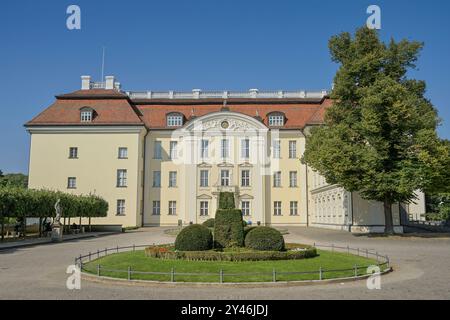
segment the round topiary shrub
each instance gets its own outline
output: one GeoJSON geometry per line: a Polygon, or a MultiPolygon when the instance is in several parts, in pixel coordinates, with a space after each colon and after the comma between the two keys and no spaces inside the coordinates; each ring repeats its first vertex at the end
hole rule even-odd
{"type": "Polygon", "coordinates": [[[213,243],[213,239],[211,231],[207,227],[200,225],[190,225],[182,230],[178,235],[175,242],[175,250],[182,251],[203,251],[212,249],[213,243]]]}
{"type": "Polygon", "coordinates": [[[210,219],[209,219],[204,222],[203,223],[202,225],[208,228],[214,228],[215,220],[216,219],[212,218],[210,219]]]}
{"type": "Polygon", "coordinates": [[[273,228],[269,227],[258,227],[250,230],[247,234],[245,240],[245,246],[252,249],[256,250],[265,251],[283,251],[285,248],[285,244],[283,235],[277,230],[273,228]]]}

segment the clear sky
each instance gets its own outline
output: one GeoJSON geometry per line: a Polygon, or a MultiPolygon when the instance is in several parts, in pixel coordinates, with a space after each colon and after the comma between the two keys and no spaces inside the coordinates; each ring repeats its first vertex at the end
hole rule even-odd
{"type": "Polygon", "coordinates": [[[450,2],[446,0],[423,0],[367,1],[362,0],[328,1],[262,1],[204,0],[200,1],[102,0],[4,0],[0,7],[0,109],[0,169],[6,172],[28,172],[29,136],[22,125],[52,103],[54,95],[80,89],[80,75],[92,75],[96,81],[100,79],[102,47],[107,47],[105,74],[118,77],[125,90],[190,90],[194,88],[225,90],[247,90],[251,88],[283,90],[306,89],[311,90],[330,89],[337,66],[330,61],[327,42],[332,35],[345,31],[353,31],[367,20],[366,8],[372,4],[380,5],[382,12],[382,37],[387,40],[392,37],[398,40],[404,38],[423,41],[425,45],[417,70],[411,73],[414,78],[426,80],[428,87],[427,95],[438,109],[444,124],[438,129],[441,137],[450,138],[450,18],[450,2]],[[71,3],[81,7],[81,30],[68,30],[66,26],[66,9],[71,3]]]}

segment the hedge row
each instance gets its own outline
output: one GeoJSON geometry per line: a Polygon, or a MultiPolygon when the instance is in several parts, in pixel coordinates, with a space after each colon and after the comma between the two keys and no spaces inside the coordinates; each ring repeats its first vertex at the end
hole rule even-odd
{"type": "Polygon", "coordinates": [[[54,206],[58,199],[60,199],[61,213],[63,217],[106,217],[108,210],[108,203],[100,197],[92,195],[88,196],[74,195],[59,192],[44,190],[36,190],[8,187],[2,187],[0,190],[0,217],[16,218],[17,217],[38,218],[53,217],[56,215],[54,206]]]}
{"type": "Polygon", "coordinates": [[[303,250],[279,251],[254,251],[232,252],[202,251],[173,251],[173,249],[167,246],[151,247],[145,249],[146,256],[149,257],[163,259],[197,261],[230,261],[234,262],[253,261],[282,260],[296,260],[316,257],[317,253],[316,248],[312,247],[306,248],[303,250]]]}

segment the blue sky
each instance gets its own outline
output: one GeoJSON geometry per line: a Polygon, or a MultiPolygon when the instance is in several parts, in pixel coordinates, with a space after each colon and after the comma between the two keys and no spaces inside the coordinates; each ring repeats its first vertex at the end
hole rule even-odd
{"type": "Polygon", "coordinates": [[[411,77],[426,80],[428,87],[427,95],[438,109],[444,124],[438,129],[441,137],[450,138],[450,112],[448,106],[450,98],[450,21],[448,17],[450,2],[446,0],[411,1],[367,1],[357,0],[335,1],[231,1],[190,1],[48,0],[2,1],[0,12],[0,90],[1,94],[0,139],[1,152],[0,169],[6,172],[28,172],[29,137],[22,125],[52,103],[55,94],[70,92],[80,88],[80,75],[88,74],[99,80],[101,73],[102,46],[107,48],[105,74],[117,76],[126,90],[190,90],[194,88],[224,90],[277,89],[330,89],[337,66],[330,61],[327,42],[332,35],[345,31],[353,31],[364,24],[368,16],[365,11],[370,4],[378,4],[382,10],[382,25],[381,36],[386,40],[392,37],[398,40],[403,38],[424,41],[425,45],[416,71],[411,72],[411,77]],[[72,3],[81,7],[82,25],[81,31],[69,31],[66,27],[66,9],[72,3]]]}

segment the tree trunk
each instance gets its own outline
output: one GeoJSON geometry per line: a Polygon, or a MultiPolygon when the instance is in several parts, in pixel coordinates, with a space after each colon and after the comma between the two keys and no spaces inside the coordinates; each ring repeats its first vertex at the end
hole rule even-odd
{"type": "Polygon", "coordinates": [[[41,216],[39,219],[39,237],[42,237],[42,226],[43,220],[41,216]]]}
{"type": "Polygon", "coordinates": [[[384,206],[385,224],[385,233],[388,234],[394,234],[393,222],[392,209],[392,203],[387,197],[384,202],[384,206]]]}
{"type": "Polygon", "coordinates": [[[2,215],[1,220],[1,240],[3,243],[4,239],[4,218],[2,215]]]}

